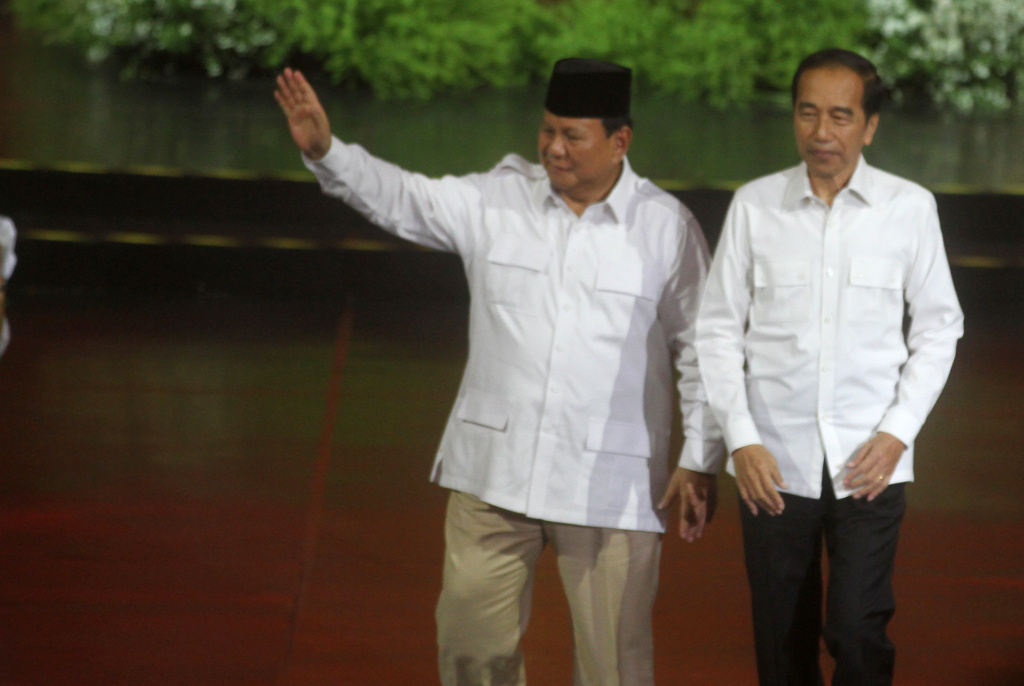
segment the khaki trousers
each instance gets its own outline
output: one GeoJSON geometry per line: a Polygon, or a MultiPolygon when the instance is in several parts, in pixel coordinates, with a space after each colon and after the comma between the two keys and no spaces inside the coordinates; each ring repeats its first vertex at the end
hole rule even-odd
{"type": "Polygon", "coordinates": [[[523,686],[526,682],[520,642],[528,624],[536,561],[547,542],[552,546],[571,612],[574,637],[574,685],[579,686],[652,686],[653,678],[652,610],[657,588],[662,534],[550,523],[494,507],[466,493],[451,492],[446,519],[446,549],[442,591],[436,613],[441,681],[444,686],[523,686]]]}

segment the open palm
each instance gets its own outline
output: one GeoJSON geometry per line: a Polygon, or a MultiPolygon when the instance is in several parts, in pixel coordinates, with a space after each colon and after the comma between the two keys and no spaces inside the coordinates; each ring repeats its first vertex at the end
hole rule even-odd
{"type": "Polygon", "coordinates": [[[328,153],[331,143],[331,134],[328,118],[313,89],[301,73],[291,69],[286,69],[277,79],[277,88],[274,94],[276,99],[286,116],[293,139],[302,152],[311,159],[318,160],[328,153]]]}

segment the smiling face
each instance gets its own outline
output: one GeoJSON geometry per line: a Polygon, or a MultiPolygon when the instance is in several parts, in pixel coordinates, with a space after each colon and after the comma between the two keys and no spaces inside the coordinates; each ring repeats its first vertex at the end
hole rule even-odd
{"type": "Polygon", "coordinates": [[[540,161],[547,172],[552,186],[567,202],[574,209],[587,206],[604,198],[615,184],[620,172],[622,162],[628,149],[632,133],[630,127],[624,127],[608,135],[600,119],[560,117],[545,111],[538,138],[538,152],[540,161]]]}
{"type": "Polygon", "coordinates": [[[832,66],[808,70],[800,77],[794,108],[794,129],[799,154],[806,164],[814,193],[829,203],[848,182],[856,167],[863,147],[870,144],[878,123],[878,114],[866,117],[862,104],[864,86],[861,77],[848,67],[832,66]]]}

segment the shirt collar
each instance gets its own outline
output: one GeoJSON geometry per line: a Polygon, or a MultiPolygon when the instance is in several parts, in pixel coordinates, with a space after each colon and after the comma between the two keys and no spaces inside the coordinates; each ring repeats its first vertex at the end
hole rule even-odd
{"type": "Polygon", "coordinates": [[[874,195],[874,185],[873,180],[874,176],[871,172],[872,168],[867,163],[862,154],[858,160],[858,164],[847,186],[850,191],[855,194],[866,204],[871,206],[874,195]]]}
{"type": "MultiPolygon", "coordinates": [[[[792,169],[786,187],[783,202],[784,208],[791,208],[797,205],[802,201],[815,198],[808,176],[806,164],[802,162],[799,166],[792,169]]],[[[854,172],[844,190],[848,190],[862,200],[866,205],[871,205],[874,194],[874,187],[872,169],[861,154],[854,172]]]]}
{"type": "Polygon", "coordinates": [[[626,216],[629,203],[637,184],[638,177],[632,169],[628,159],[624,156],[621,174],[609,194],[604,201],[614,220],[618,222],[623,222],[626,216]]]}
{"type": "MultiPolygon", "coordinates": [[[[639,177],[632,169],[628,159],[624,157],[622,170],[614,186],[605,199],[594,204],[587,208],[588,212],[593,207],[602,207],[612,220],[621,223],[627,215],[628,206],[639,177]]],[[[565,206],[564,201],[547,181],[544,185],[545,189],[545,202],[552,206],[565,206]]]]}

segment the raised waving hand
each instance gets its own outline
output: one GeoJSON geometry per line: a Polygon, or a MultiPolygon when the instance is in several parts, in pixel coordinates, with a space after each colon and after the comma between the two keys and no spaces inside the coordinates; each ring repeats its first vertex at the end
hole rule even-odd
{"type": "Polygon", "coordinates": [[[331,133],[328,118],[313,88],[299,71],[287,68],[277,78],[277,88],[274,94],[276,99],[287,118],[292,137],[302,152],[309,158],[315,161],[326,155],[331,145],[331,133]]]}

